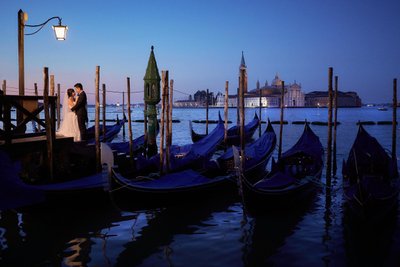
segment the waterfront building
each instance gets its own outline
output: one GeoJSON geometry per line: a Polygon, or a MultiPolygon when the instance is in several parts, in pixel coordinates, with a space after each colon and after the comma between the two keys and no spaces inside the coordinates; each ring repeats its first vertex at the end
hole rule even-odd
{"type": "MultiPolygon", "coordinates": [[[[278,74],[276,74],[270,85],[267,80],[264,86],[260,88],[260,82],[257,81],[255,89],[248,91],[247,67],[246,65],[243,50],[239,67],[239,73],[244,70],[244,101],[245,107],[260,107],[260,92],[261,94],[261,107],[280,107],[282,85],[282,81],[278,74]]],[[[305,107],[305,95],[302,91],[301,84],[297,84],[296,80],[293,84],[286,84],[284,87],[284,103],[285,107],[305,107]]],[[[180,107],[185,106],[205,106],[206,92],[204,91],[197,91],[194,95],[194,100],[200,104],[196,104],[186,101],[176,102],[175,105],[180,107]]],[[[220,107],[224,107],[225,99],[224,95],[219,91],[215,97],[210,93],[211,96],[208,104],[220,107]]],[[[238,98],[236,94],[228,96],[228,107],[237,107],[238,98]]]]}
{"type": "MultiPolygon", "coordinates": [[[[312,91],[314,92],[307,93],[305,97],[305,106],[310,107],[328,107],[329,100],[328,91],[312,91]]],[[[344,92],[338,91],[338,107],[361,107],[362,103],[361,99],[360,98],[357,93],[352,91],[348,92],[344,92]]]]}
{"type": "MultiPolygon", "coordinates": [[[[261,107],[280,107],[282,82],[282,81],[277,73],[269,86],[267,80],[263,87],[260,87],[260,83],[261,82],[257,81],[256,88],[249,92],[245,93],[245,107],[260,107],[260,90],[261,92],[261,107]]],[[[304,107],[305,103],[305,95],[301,89],[301,85],[296,82],[296,81],[292,84],[285,85],[284,105],[287,107],[304,107]]],[[[216,98],[216,106],[223,107],[224,105],[224,94],[219,93],[216,98]]],[[[237,95],[229,95],[229,107],[237,107],[237,95]]]]}
{"type": "MultiPolygon", "coordinates": [[[[282,80],[277,73],[269,86],[268,81],[266,81],[264,86],[260,88],[260,84],[257,80],[257,88],[252,90],[250,93],[254,94],[259,96],[260,92],[262,96],[267,98],[266,103],[267,107],[280,107],[280,102],[282,86],[282,80]]],[[[298,84],[296,81],[292,84],[288,84],[284,86],[284,105],[287,107],[303,107],[305,103],[305,95],[301,89],[301,84],[298,84]]],[[[264,104],[261,105],[264,106],[264,104]]]]}
{"type": "Polygon", "coordinates": [[[295,80],[294,84],[290,84],[286,87],[285,88],[284,103],[286,107],[304,107],[305,105],[305,95],[301,90],[301,85],[297,84],[295,80]]]}

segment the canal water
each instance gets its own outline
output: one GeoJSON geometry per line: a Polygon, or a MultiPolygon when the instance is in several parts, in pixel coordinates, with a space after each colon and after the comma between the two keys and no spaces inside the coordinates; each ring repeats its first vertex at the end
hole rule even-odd
{"type": "MultiPolygon", "coordinates": [[[[255,216],[246,216],[239,201],[227,199],[206,199],[201,203],[186,203],[172,207],[160,207],[147,210],[124,210],[111,201],[97,206],[78,206],[67,209],[8,211],[0,213],[0,266],[228,266],[400,266],[400,228],[399,211],[395,210],[381,225],[355,225],[349,222],[344,207],[341,172],[342,160],[346,158],[358,130],[357,121],[391,121],[392,111],[380,111],[375,107],[340,109],[338,115],[339,126],[337,139],[338,175],[334,177],[331,191],[322,187],[311,200],[289,209],[271,211],[255,216]]],[[[283,127],[283,151],[291,147],[301,134],[304,126],[290,123],[295,121],[327,121],[327,109],[304,108],[298,109],[285,109],[285,118],[289,123],[283,127]]],[[[172,117],[181,121],[173,124],[173,144],[190,144],[189,120],[205,119],[205,109],[175,109],[172,117]]],[[[365,129],[387,149],[391,149],[391,125],[367,125],[365,129]]],[[[311,125],[326,149],[328,130],[326,126],[311,125]]],[[[279,120],[280,109],[262,109],[262,119],[279,120]]],[[[121,108],[113,106],[108,108],[107,119],[121,118],[121,108]]],[[[143,134],[143,123],[133,123],[133,137],[143,134]]],[[[140,108],[133,108],[133,119],[143,119],[143,113],[140,108]]],[[[250,121],[258,109],[246,109],[246,121],[250,121]]],[[[218,112],[223,113],[223,109],[210,109],[210,119],[217,119],[218,112]]],[[[205,124],[193,124],[193,128],[200,133],[205,132],[205,124]]],[[[236,110],[229,108],[229,119],[236,124],[236,110]]],[[[125,140],[121,131],[116,141],[125,140]]],[[[279,135],[279,125],[274,125],[275,132],[279,135]]],[[[94,118],[93,108],[89,117],[94,118]]],[[[398,139],[396,151],[400,150],[398,139]]],[[[210,124],[210,131],[216,125],[210,124]]],[[[396,135],[400,136],[399,126],[396,135]]],[[[325,176],[321,181],[325,185],[325,176]]]]}

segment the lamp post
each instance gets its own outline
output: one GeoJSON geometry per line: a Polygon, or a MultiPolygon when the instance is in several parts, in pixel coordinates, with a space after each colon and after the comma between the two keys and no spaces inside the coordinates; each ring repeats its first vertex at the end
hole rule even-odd
{"type": "MultiPolygon", "coordinates": [[[[48,19],[44,22],[40,24],[34,25],[29,25],[24,23],[28,20],[28,15],[20,9],[18,12],[18,55],[19,77],[19,95],[21,96],[25,95],[25,89],[24,66],[24,35],[31,35],[35,34],[41,30],[49,21],[54,19],[58,19],[59,24],[52,27],[55,33],[57,40],[65,40],[68,27],[61,24],[61,18],[56,16],[57,17],[52,17],[48,19]],[[38,28],[37,30],[31,33],[25,34],[25,27],[38,28]]],[[[23,114],[17,110],[17,124],[21,123],[23,119],[23,114]]]]}
{"type": "Polygon", "coordinates": [[[41,30],[48,22],[54,19],[58,19],[58,25],[52,26],[57,40],[65,40],[68,27],[61,24],[61,18],[56,16],[50,18],[44,22],[40,24],[34,25],[29,25],[24,23],[28,20],[28,14],[19,9],[18,14],[18,51],[19,73],[19,95],[24,95],[25,84],[24,75],[24,35],[31,35],[35,34],[41,30]],[[38,28],[37,30],[31,33],[24,34],[25,27],[38,28]]]}

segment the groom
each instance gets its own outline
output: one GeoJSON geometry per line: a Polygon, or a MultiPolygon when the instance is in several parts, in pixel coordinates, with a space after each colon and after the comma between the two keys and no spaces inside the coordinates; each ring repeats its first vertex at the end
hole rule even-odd
{"type": "Polygon", "coordinates": [[[75,105],[71,108],[71,111],[73,111],[76,113],[81,137],[81,140],[85,140],[86,134],[86,122],[88,121],[87,112],[87,107],[86,109],[87,103],[87,99],[86,94],[83,90],[83,87],[81,83],[76,83],[74,86],[77,93],[78,98],[75,105]]]}

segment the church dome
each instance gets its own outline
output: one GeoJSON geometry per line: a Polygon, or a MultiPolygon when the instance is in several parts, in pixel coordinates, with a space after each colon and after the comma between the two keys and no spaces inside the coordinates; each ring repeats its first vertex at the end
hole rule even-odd
{"type": "Polygon", "coordinates": [[[271,86],[278,87],[282,86],[282,81],[279,77],[278,74],[276,74],[274,79],[272,80],[271,85],[271,86]]]}

